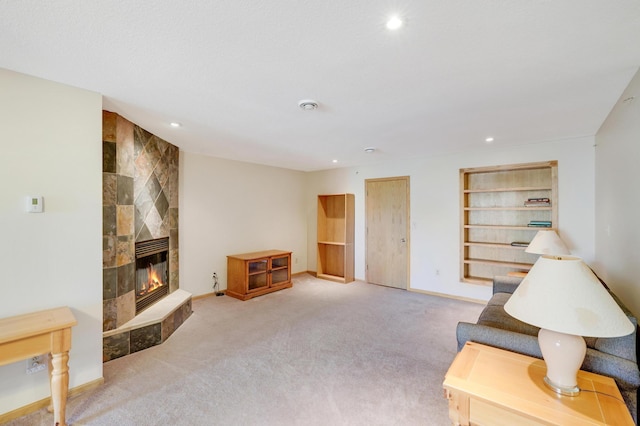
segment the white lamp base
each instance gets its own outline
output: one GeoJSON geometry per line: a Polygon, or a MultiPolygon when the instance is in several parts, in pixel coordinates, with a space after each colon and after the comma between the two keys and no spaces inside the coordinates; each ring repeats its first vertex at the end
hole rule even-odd
{"type": "Polygon", "coordinates": [[[573,396],[579,394],[580,390],[577,385],[577,373],[583,362],[586,352],[586,344],[583,338],[579,336],[557,332],[545,329],[540,329],[538,339],[541,351],[547,367],[547,374],[544,380],[545,384],[557,393],[562,395],[573,396]]]}
{"type": "Polygon", "coordinates": [[[544,382],[546,386],[558,394],[566,396],[576,396],[580,393],[580,389],[577,385],[572,387],[565,387],[554,384],[546,375],[544,378],[544,382]]]}

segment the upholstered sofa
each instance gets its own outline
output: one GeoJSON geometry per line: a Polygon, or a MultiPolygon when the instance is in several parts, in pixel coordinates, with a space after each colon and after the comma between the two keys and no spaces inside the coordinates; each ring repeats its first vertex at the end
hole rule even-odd
{"type": "MultiPolygon", "coordinates": [[[[475,324],[463,322],[458,323],[456,333],[459,352],[467,341],[472,341],[535,357],[542,358],[537,339],[538,328],[520,321],[507,314],[503,307],[523,278],[507,276],[498,276],[493,279],[493,295],[475,324]]],[[[614,294],[610,293],[635,326],[635,331],[627,336],[615,338],[585,338],[587,345],[587,351],[582,369],[613,378],[617,385],[637,425],[638,421],[638,389],[640,385],[640,374],[638,366],[637,320],[619,300],[614,294]]]]}

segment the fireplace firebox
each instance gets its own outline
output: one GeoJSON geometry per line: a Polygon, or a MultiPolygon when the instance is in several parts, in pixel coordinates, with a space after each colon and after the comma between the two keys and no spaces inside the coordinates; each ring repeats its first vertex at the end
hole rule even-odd
{"type": "Polygon", "coordinates": [[[136,314],[138,314],[164,297],[169,293],[169,277],[168,258],[169,238],[162,238],[135,243],[136,261],[136,285],[135,292],[136,314]]]}

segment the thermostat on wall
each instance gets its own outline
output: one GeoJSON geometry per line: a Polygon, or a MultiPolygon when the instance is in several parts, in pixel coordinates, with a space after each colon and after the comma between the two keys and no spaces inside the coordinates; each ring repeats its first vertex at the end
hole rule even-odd
{"type": "Polygon", "coordinates": [[[28,196],[26,200],[26,204],[27,212],[34,213],[39,213],[43,212],[43,197],[41,196],[28,196]]]}

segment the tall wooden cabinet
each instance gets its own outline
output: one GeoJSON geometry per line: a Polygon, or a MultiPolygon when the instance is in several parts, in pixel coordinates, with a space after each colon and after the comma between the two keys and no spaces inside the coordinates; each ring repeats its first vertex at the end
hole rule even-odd
{"type": "Polygon", "coordinates": [[[489,284],[495,275],[505,275],[514,271],[527,272],[539,256],[525,252],[526,247],[540,229],[558,229],[557,161],[476,168],[460,169],[461,231],[461,280],[465,282],[489,284]]]}
{"type": "Polygon", "coordinates": [[[353,194],[335,194],[331,195],[318,195],[317,232],[317,277],[343,283],[348,283],[354,280],[354,231],[355,209],[355,198],[353,194]]]}
{"type": "Polygon", "coordinates": [[[286,288],[292,287],[291,276],[291,252],[278,250],[268,250],[257,252],[240,254],[227,256],[227,295],[244,301],[255,297],[286,288]]]}

